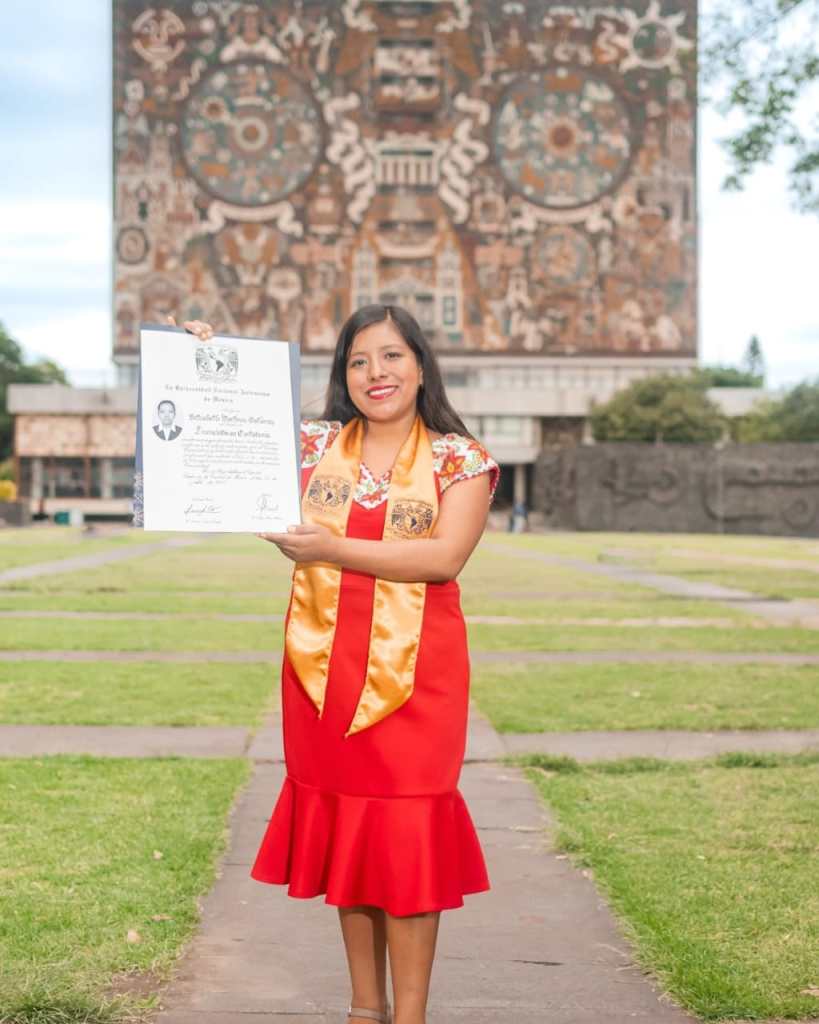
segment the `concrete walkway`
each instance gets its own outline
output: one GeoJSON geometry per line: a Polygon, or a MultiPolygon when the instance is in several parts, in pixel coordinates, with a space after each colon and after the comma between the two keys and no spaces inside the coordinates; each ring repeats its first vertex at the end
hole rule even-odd
{"type": "MultiPolygon", "coordinates": [[[[523,734],[495,732],[490,723],[473,707],[470,715],[465,759],[467,763],[497,762],[511,755],[533,754],[566,755],[584,762],[640,756],[679,760],[690,760],[733,751],[787,753],[819,750],[819,729],[791,730],[726,730],[722,731],[644,730],[553,732],[523,734]]],[[[275,714],[267,725],[255,732],[244,727],[0,725],[0,757],[36,757],[61,754],[145,758],[162,757],[229,758],[245,756],[256,762],[282,763],[284,755],[280,720],[275,714]]]]}
{"type": "Polygon", "coordinates": [[[692,760],[730,752],[775,753],[792,754],[819,750],[819,729],[799,730],[737,730],[701,731],[669,730],[595,731],[563,733],[502,734],[501,739],[507,755],[541,754],[570,756],[581,762],[636,757],[651,757],[669,760],[692,760]]]}
{"type": "Polygon", "coordinates": [[[201,538],[193,536],[189,537],[172,538],[156,543],[135,543],[130,546],[63,559],[20,566],[0,571],[0,584],[96,568],[102,565],[129,560],[142,557],[169,549],[190,547],[201,543],[201,538]]]}
{"type": "MultiPolygon", "coordinates": [[[[491,764],[466,764],[459,784],[475,822],[486,857],[492,890],[466,896],[463,908],[443,913],[429,1009],[430,1024],[546,1024],[635,1024],[683,1024],[694,1019],[673,1005],[633,963],[630,950],[591,881],[550,849],[548,836],[554,826],[533,788],[518,770],[491,764]]],[[[249,870],[285,773],[280,764],[259,764],[233,813],[230,846],[217,884],[205,901],[201,929],[180,965],[177,978],[164,993],[157,1024],[243,1024],[295,1020],[303,1024],[343,1024],[349,999],[349,983],[336,910],[320,897],[302,901],[287,897],[285,887],[263,885],[250,879],[249,870]]]]}

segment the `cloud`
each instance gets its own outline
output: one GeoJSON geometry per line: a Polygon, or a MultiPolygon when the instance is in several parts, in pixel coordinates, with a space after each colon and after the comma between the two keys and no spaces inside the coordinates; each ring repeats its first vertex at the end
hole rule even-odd
{"type": "Polygon", "coordinates": [[[728,163],[717,139],[726,132],[726,122],[709,109],[701,117],[702,138],[700,175],[701,197],[700,282],[701,358],[706,362],[739,362],[752,334],[760,337],[773,386],[793,382],[814,372],[816,345],[819,340],[819,314],[814,300],[815,254],[819,249],[819,217],[797,213],[792,207],[787,187],[786,159],[780,157],[773,165],[756,170],[741,193],[723,192],[720,187],[728,163]]]}
{"type": "Polygon", "coordinates": [[[110,214],[107,204],[97,201],[28,201],[15,203],[0,202],[0,222],[3,236],[0,248],[0,314],[8,330],[23,346],[29,356],[48,356],[70,370],[84,370],[105,367],[109,360],[111,340],[110,312],[110,214]]]}
{"type": "Polygon", "coordinates": [[[31,319],[17,324],[13,334],[24,346],[30,358],[51,358],[67,370],[73,383],[89,385],[111,383],[113,378],[109,361],[112,325],[109,312],[96,306],[68,312],[43,310],[38,317],[33,311],[31,319]]]}

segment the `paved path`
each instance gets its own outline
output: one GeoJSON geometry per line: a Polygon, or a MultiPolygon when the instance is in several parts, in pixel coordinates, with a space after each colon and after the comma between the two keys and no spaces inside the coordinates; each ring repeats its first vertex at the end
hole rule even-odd
{"type": "Polygon", "coordinates": [[[201,758],[228,758],[245,756],[252,738],[247,727],[192,727],[146,726],[20,725],[0,725],[0,756],[15,757],[36,757],[59,754],[146,758],[178,756],[201,758]]]}
{"type": "MultiPolygon", "coordinates": [[[[601,1024],[684,1024],[694,1019],[671,1004],[633,963],[628,946],[591,881],[552,851],[547,837],[553,826],[534,790],[519,770],[492,764],[466,764],[459,785],[470,808],[486,855],[492,890],[466,897],[464,906],[442,916],[429,1010],[430,1024],[601,1024]]],[[[305,1024],[342,1024],[349,999],[349,983],[336,909],[319,898],[300,901],[287,896],[285,887],[262,885],[249,878],[249,869],[283,778],[283,765],[259,764],[232,817],[231,844],[215,887],[205,901],[201,929],[181,964],[176,981],[165,991],[156,1024],[246,1024],[292,1020],[305,1024]]]]}
{"type": "MultiPolygon", "coordinates": [[[[819,730],[732,730],[718,731],[648,730],[554,732],[522,734],[512,733],[498,734],[474,707],[470,716],[465,760],[470,763],[499,761],[510,755],[531,754],[563,755],[586,761],[642,756],[679,760],[691,760],[731,751],[794,753],[819,749],[819,730]]],[[[257,732],[244,727],[107,726],[56,725],[0,725],[0,756],[18,757],[75,754],[108,757],[166,757],[227,758],[247,756],[255,762],[283,762],[283,741],[277,714],[257,732]]]]}
{"type": "Polygon", "coordinates": [[[555,566],[561,566],[644,586],[678,597],[728,603],[742,602],[744,611],[777,624],[806,626],[819,629],[819,605],[814,602],[794,600],[790,601],[765,600],[750,592],[703,581],[693,581],[671,575],[658,573],[622,565],[588,561],[577,557],[554,555],[491,541],[485,548],[505,555],[528,561],[537,561],[555,566]]]}
{"type": "Polygon", "coordinates": [[[515,755],[533,753],[570,756],[580,761],[608,760],[629,757],[652,757],[670,760],[691,760],[728,752],[779,753],[792,754],[809,751],[819,751],[819,729],[802,730],[735,730],[701,731],[667,730],[589,731],[562,733],[502,734],[500,738],[507,753],[515,755]]]}
{"type": "MultiPolygon", "coordinates": [[[[471,650],[470,655],[471,664],[585,664],[618,663],[660,664],[665,663],[810,665],[819,664],[819,653],[718,652],[700,651],[556,651],[552,652],[512,650],[484,651],[471,650]]],[[[148,662],[193,663],[278,664],[281,658],[281,650],[241,651],[121,651],[97,650],[0,650],[0,662],[118,662],[133,663],[148,662]]]]}
{"type": "Polygon", "coordinates": [[[0,571],[0,583],[5,583],[90,569],[106,564],[134,559],[169,549],[190,547],[201,543],[201,537],[191,537],[172,538],[156,543],[135,543],[130,546],[63,559],[20,566],[0,571]]]}

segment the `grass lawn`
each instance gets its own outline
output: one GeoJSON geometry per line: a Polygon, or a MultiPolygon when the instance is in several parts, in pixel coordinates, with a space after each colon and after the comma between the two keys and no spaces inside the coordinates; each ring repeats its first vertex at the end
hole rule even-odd
{"type": "Polygon", "coordinates": [[[819,728],[819,666],[733,665],[667,664],[538,665],[515,668],[478,667],[472,672],[471,695],[499,732],[540,732],[594,730],[685,729],[693,730],[803,728],[819,728]]]}
{"type": "Polygon", "coordinates": [[[69,527],[36,526],[29,528],[0,530],[0,571],[20,566],[87,555],[129,547],[143,543],[160,542],[172,535],[166,533],[145,534],[141,531],[131,530],[109,536],[85,535],[82,529],[69,527]]]}
{"type": "Polygon", "coordinates": [[[267,651],[280,649],[283,644],[283,623],[230,622],[203,618],[195,620],[114,620],[110,621],[45,619],[26,619],[4,620],[1,624],[0,649],[5,650],[190,651],[267,651]]]}
{"type": "Polygon", "coordinates": [[[724,621],[728,624],[743,626],[768,625],[765,621],[751,616],[739,607],[725,606],[703,601],[678,599],[669,595],[652,595],[640,598],[633,597],[598,599],[593,594],[586,597],[565,595],[554,599],[511,599],[497,600],[485,597],[477,587],[464,591],[462,605],[467,615],[502,615],[530,619],[576,619],[580,623],[597,619],[623,620],[634,619],[645,623],[664,618],[724,621]]]}
{"type": "Polygon", "coordinates": [[[819,538],[810,538],[715,534],[631,533],[583,533],[551,531],[543,534],[488,534],[503,543],[509,543],[525,548],[530,547],[548,554],[596,559],[600,555],[606,557],[633,551],[649,557],[655,554],[682,551],[698,551],[704,556],[727,556],[750,560],[763,558],[788,559],[797,562],[808,560],[816,561],[819,557],[819,538]]]}
{"type": "Polygon", "coordinates": [[[665,628],[653,626],[640,629],[626,629],[618,626],[498,625],[469,624],[469,642],[472,650],[585,651],[679,651],[819,653],[819,632],[793,627],[749,628],[733,627],[685,627],[665,628]]]}
{"type": "MultiPolygon", "coordinates": [[[[219,614],[285,614],[289,592],[286,588],[231,592],[226,585],[225,590],[211,590],[204,593],[176,590],[166,585],[166,589],[136,590],[123,585],[119,587],[103,586],[97,589],[75,589],[78,583],[76,577],[66,581],[66,587],[58,590],[45,590],[20,585],[0,591],[0,611],[78,611],[101,612],[152,612],[219,614]]],[[[1,630],[8,624],[0,623],[1,630]]]]}
{"type": "Polygon", "coordinates": [[[0,723],[89,725],[258,726],[267,710],[278,706],[278,666],[247,664],[108,663],[0,662],[0,723]]]}
{"type": "MultiPolygon", "coordinates": [[[[819,631],[787,627],[756,628],[703,626],[625,628],[614,624],[609,626],[542,624],[501,625],[476,623],[469,625],[470,648],[474,651],[638,651],[689,650],[694,651],[819,653],[819,631]]],[[[19,619],[0,621],[0,649],[9,651],[28,650],[192,651],[279,651],[283,642],[283,623],[224,621],[204,618],[191,620],[111,620],[19,619]]]]}
{"type": "Polygon", "coordinates": [[[640,961],[657,975],[668,991],[686,1007],[706,1020],[816,1018],[819,998],[804,991],[819,985],[819,888],[816,883],[816,859],[819,848],[819,756],[791,757],[731,755],[696,763],[633,761],[581,767],[575,762],[528,757],[529,773],[558,818],[557,843],[577,863],[589,867],[637,946],[640,961]]]}
{"type": "Polygon", "coordinates": [[[0,1019],[6,1024],[87,1024],[125,1017],[129,1004],[112,1002],[105,994],[114,974],[149,970],[162,979],[198,923],[197,900],[213,882],[215,860],[225,844],[225,815],[236,790],[248,777],[248,765],[242,761],[128,760],[57,757],[40,759],[0,760],[0,878],[0,1019]]]}
{"type": "MultiPolygon", "coordinates": [[[[283,623],[232,622],[205,618],[193,620],[74,620],[33,618],[2,621],[1,650],[222,651],[272,651],[281,649],[283,641],[283,623]]],[[[580,651],[639,650],[759,651],[768,652],[819,653],[819,632],[792,628],[665,627],[625,628],[619,626],[551,625],[547,623],[518,625],[469,624],[470,647],[474,650],[580,651]]]]}
{"type": "Polygon", "coordinates": [[[288,587],[293,565],[277,552],[275,548],[257,538],[251,538],[239,549],[225,545],[218,539],[207,539],[188,548],[170,548],[121,564],[105,565],[70,576],[41,577],[27,582],[26,589],[47,593],[60,592],[65,588],[83,591],[217,591],[269,591],[288,587]]]}
{"type": "MultiPolygon", "coordinates": [[[[496,543],[519,553],[530,551],[546,555],[578,557],[593,563],[599,562],[678,576],[696,582],[707,582],[749,591],[762,597],[819,599],[819,574],[803,567],[819,565],[819,542],[815,539],[765,537],[658,534],[549,534],[496,536],[496,543]]],[[[554,572],[555,567],[532,559],[531,573],[554,572]]],[[[597,576],[602,586],[607,578],[597,576]]],[[[572,568],[567,570],[573,574],[581,570],[572,568]]]]}
{"type": "Polygon", "coordinates": [[[504,550],[511,541],[497,539],[498,535],[486,534],[459,577],[459,582],[465,596],[475,587],[488,591],[513,589],[523,595],[528,592],[547,593],[580,592],[593,598],[595,593],[638,598],[654,593],[649,589],[637,584],[622,582],[561,565],[552,565],[536,560],[516,556],[516,552],[525,555],[527,549],[515,542],[509,555],[504,550]]]}
{"type": "Polygon", "coordinates": [[[705,562],[669,558],[660,560],[652,565],[652,570],[668,573],[696,582],[706,582],[748,591],[764,598],[785,599],[819,599],[819,574],[794,568],[768,568],[750,565],[721,565],[705,562]]]}

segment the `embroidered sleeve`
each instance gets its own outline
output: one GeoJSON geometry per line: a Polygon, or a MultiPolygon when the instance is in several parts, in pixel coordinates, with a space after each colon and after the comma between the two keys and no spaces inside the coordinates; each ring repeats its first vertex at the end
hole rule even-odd
{"type": "Polygon", "coordinates": [[[500,476],[500,467],[479,442],[471,438],[456,434],[448,434],[438,440],[436,447],[441,446],[435,458],[435,466],[438,476],[442,493],[450,486],[456,482],[486,473],[490,473],[490,503],[494,496],[500,476]]]}
{"type": "Polygon", "coordinates": [[[307,468],[316,464],[320,459],[328,445],[332,443],[341,428],[341,422],[315,419],[301,420],[301,468],[307,468]]]}

